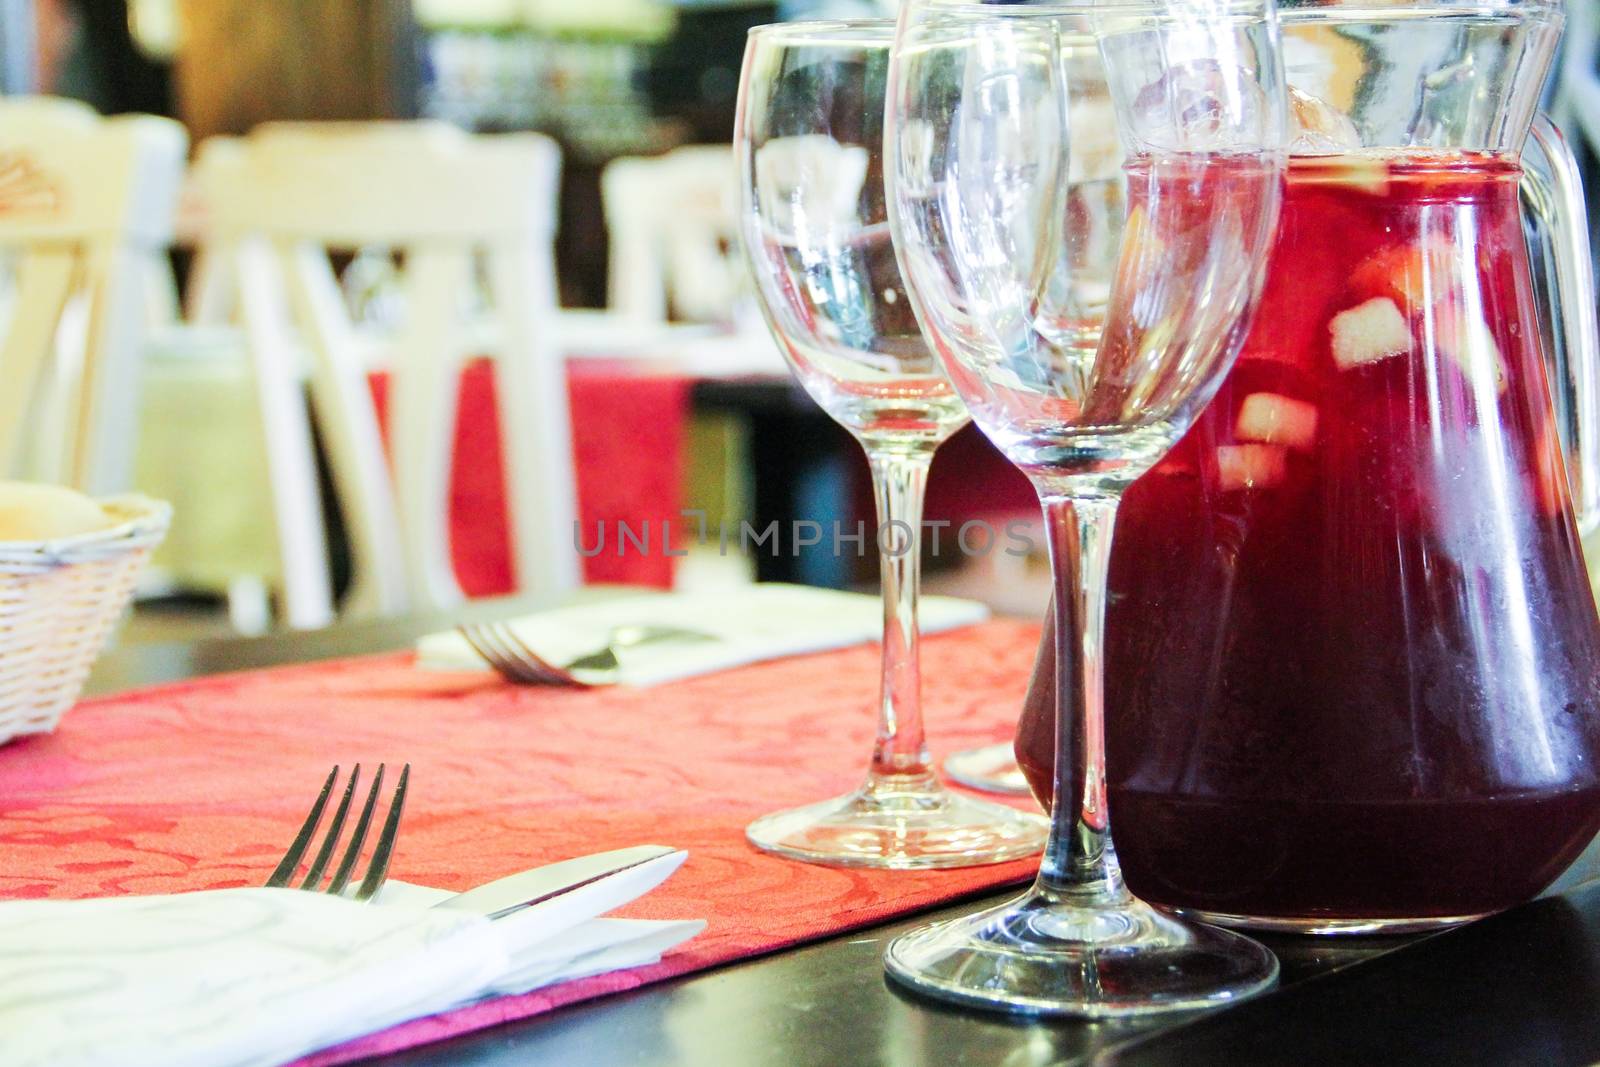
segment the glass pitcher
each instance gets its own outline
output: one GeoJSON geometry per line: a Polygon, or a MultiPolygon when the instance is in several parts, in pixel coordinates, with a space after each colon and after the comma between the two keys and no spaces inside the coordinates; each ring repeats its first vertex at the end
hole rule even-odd
{"type": "MultiPolygon", "coordinates": [[[[1534,113],[1563,16],[1551,0],[1433,0],[1409,3],[1285,1],[1282,32],[1297,135],[1269,282],[1249,340],[1223,389],[1179,447],[1125,496],[1112,558],[1107,653],[1107,760],[1119,855],[1129,887],[1142,898],[1225,924],[1322,932],[1428,928],[1490,913],[1536,895],[1600,831],[1600,631],[1579,538],[1600,520],[1594,290],[1576,170],[1553,127],[1534,113]]],[[[1039,676],[1018,734],[1018,758],[1037,790],[1048,790],[1050,678],[1039,676]]]]}

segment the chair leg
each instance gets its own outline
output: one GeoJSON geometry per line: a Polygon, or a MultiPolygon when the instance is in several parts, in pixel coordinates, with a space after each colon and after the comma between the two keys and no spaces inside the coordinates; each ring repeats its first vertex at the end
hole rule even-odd
{"type": "Polygon", "coordinates": [[[287,311],[273,250],[263,241],[254,238],[240,244],[236,253],[241,309],[255,375],[284,583],[285,615],[290,627],[317,628],[330,624],[334,617],[324,521],[309,419],[293,341],[287,333],[287,311]]]}
{"type": "Polygon", "coordinates": [[[452,607],[465,599],[452,567],[450,527],[450,477],[460,373],[459,297],[472,282],[471,255],[465,245],[421,245],[408,252],[406,267],[407,321],[391,379],[391,428],[405,427],[405,433],[390,432],[396,503],[399,510],[410,590],[421,608],[439,609],[452,607]]]}
{"type": "Polygon", "coordinates": [[[250,636],[264,634],[270,629],[272,614],[268,587],[259,577],[252,575],[243,575],[233,579],[228,586],[226,595],[228,616],[235,631],[250,636]]]}
{"type": "Polygon", "coordinates": [[[78,264],[76,253],[68,249],[32,252],[24,257],[18,270],[17,293],[13,305],[14,320],[0,348],[0,368],[6,387],[0,390],[0,478],[22,475],[23,431],[28,427],[42,378],[51,363],[59,317],[74,285],[78,264]]]}
{"type": "Polygon", "coordinates": [[[146,283],[149,277],[147,253],[117,244],[107,244],[92,249],[88,265],[89,319],[71,452],[71,481],[95,496],[133,489],[133,465],[136,444],[146,316],[146,283]]]}
{"type": "Polygon", "coordinates": [[[555,312],[553,264],[533,247],[517,246],[491,249],[489,261],[493,298],[506,332],[500,369],[502,423],[507,455],[507,479],[518,586],[521,591],[558,592],[579,585],[579,559],[573,537],[576,514],[576,494],[566,368],[561,353],[538,336],[537,309],[547,308],[546,329],[555,312]]]}
{"type": "Polygon", "coordinates": [[[294,319],[312,355],[312,397],[332,476],[339,495],[354,564],[352,583],[344,604],[346,614],[392,615],[408,610],[409,602],[401,537],[392,484],[365,370],[361,365],[341,293],[323,250],[308,244],[286,243],[275,251],[288,288],[294,319]]]}

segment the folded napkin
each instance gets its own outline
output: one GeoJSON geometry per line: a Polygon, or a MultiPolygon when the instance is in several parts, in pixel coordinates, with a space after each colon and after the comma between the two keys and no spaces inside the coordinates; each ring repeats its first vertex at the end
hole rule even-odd
{"type": "MultiPolygon", "coordinates": [[[[469,1000],[489,995],[517,995],[560,982],[658,962],[663,953],[699,934],[706,927],[702,920],[635,920],[592,918],[576,923],[563,932],[550,934],[548,917],[529,909],[495,920],[492,926],[507,950],[509,966],[469,1000]]],[[[427,908],[453,895],[447,891],[399,882],[389,882],[379,898],[379,904],[427,908]]]]}
{"type": "MultiPolygon", "coordinates": [[[[294,890],[253,888],[77,901],[19,901],[0,904],[0,1062],[10,1067],[252,1067],[283,1063],[318,1049],[489,996],[524,992],[558,981],[649,963],[704,928],[704,923],[605,919],[594,916],[643,891],[638,887],[575,900],[560,897],[492,921],[469,912],[429,907],[452,893],[392,881],[372,904],[294,890]]],[[[658,884],[677,864],[670,864],[644,888],[658,884]]]]}
{"type": "MultiPolygon", "coordinates": [[[[578,673],[579,680],[593,684],[653,685],[773,659],[830,650],[879,639],[882,627],[882,607],[878,597],[792,585],[765,583],[729,590],[687,594],[660,594],[610,599],[555,609],[513,620],[510,624],[522,641],[550,663],[560,666],[610,645],[616,627],[673,627],[708,635],[711,640],[666,640],[618,649],[619,668],[613,671],[578,673]]],[[[488,669],[483,661],[457,632],[428,635],[418,643],[418,664],[425,669],[450,670],[488,669]]],[[[920,600],[921,632],[933,633],[979,623],[988,618],[988,608],[977,602],[934,596],[920,600]]]]}

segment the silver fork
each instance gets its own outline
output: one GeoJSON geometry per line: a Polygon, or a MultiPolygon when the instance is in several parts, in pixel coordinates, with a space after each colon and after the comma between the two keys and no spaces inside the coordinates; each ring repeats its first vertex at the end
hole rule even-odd
{"type": "Polygon", "coordinates": [[[460,625],[458,631],[479,656],[501,676],[517,684],[532,685],[582,685],[572,672],[578,670],[597,672],[614,671],[620,666],[617,652],[655,642],[678,640],[702,641],[717,640],[714,635],[677,627],[659,626],[620,626],[613,628],[606,646],[558,667],[533,651],[507,622],[460,625]]]}
{"type": "Polygon", "coordinates": [[[530,685],[579,685],[571,675],[557,668],[532,651],[516,634],[509,624],[501,622],[488,622],[458,626],[458,631],[478,655],[502,677],[517,684],[530,685]]]}
{"type": "MultiPolygon", "coordinates": [[[[323,886],[323,876],[336,850],[360,778],[360,765],[356,764],[329,825],[299,889],[342,896],[352,878],[366,839],[383,782],[385,766],[380,764],[346,848],[330,882],[323,886]]],[[[384,884],[397,835],[409,778],[409,763],[403,767],[365,873],[352,898],[359,901],[369,901],[384,884]]],[[[267,880],[266,887],[289,887],[315,834],[341,769],[336,765],[326,779],[319,795],[288,851],[267,880]]]]}

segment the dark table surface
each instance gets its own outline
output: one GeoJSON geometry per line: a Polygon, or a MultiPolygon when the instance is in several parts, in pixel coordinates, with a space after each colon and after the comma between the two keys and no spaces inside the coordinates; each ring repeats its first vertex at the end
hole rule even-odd
{"type": "MultiPolygon", "coordinates": [[[[1600,1063],[1600,888],[1584,873],[1595,870],[1590,851],[1545,899],[1471,926],[1429,937],[1333,939],[1265,937],[1284,967],[1280,989],[1256,1000],[1199,1018],[1168,1017],[1134,1025],[1020,1020],[947,1008],[903,992],[884,978],[879,956],[887,939],[910,927],[1002,899],[1008,894],[990,894],[900,921],[567,1008],[528,1020],[370,1061],[388,1064],[563,1065],[806,1067],[993,1065],[1004,1067],[1101,1062],[1131,1067],[1284,1065],[1537,1065],[1543,1067],[1600,1063]]],[[[121,647],[102,657],[89,686],[93,694],[225,671],[406,648],[420,634],[472,619],[504,617],[530,609],[534,602],[487,601],[451,615],[341,624],[326,631],[121,647]]]]}

